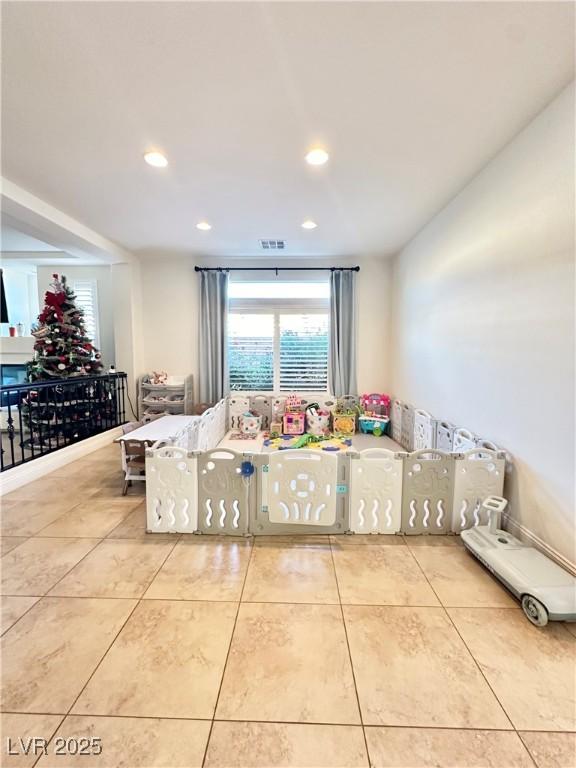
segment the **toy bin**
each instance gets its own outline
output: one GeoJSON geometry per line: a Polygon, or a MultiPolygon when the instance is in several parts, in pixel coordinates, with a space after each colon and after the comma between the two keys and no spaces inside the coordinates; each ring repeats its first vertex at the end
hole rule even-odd
{"type": "Polygon", "coordinates": [[[313,408],[306,409],[306,418],[307,432],[312,435],[318,437],[328,436],[330,431],[330,411],[317,410],[313,408]]]}
{"type": "Polygon", "coordinates": [[[283,433],[289,435],[302,435],[305,431],[305,414],[299,410],[294,412],[285,412],[283,419],[283,433]]]}
{"type": "Polygon", "coordinates": [[[388,429],[389,421],[388,417],[370,416],[361,416],[359,419],[359,428],[361,433],[368,434],[372,434],[375,436],[381,436],[386,434],[388,429]]]}
{"type": "Polygon", "coordinates": [[[262,426],[262,416],[248,412],[240,415],[239,424],[240,432],[244,434],[251,434],[259,432],[262,426]]]}

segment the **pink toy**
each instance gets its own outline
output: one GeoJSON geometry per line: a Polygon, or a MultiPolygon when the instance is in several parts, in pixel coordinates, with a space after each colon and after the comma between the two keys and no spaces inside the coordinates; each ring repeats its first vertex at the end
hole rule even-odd
{"type": "Polygon", "coordinates": [[[360,405],[366,414],[373,414],[375,415],[389,417],[391,398],[386,394],[373,393],[371,394],[363,394],[360,399],[360,405]]]}
{"type": "Polygon", "coordinates": [[[302,435],[305,431],[305,414],[299,410],[294,412],[285,412],[283,419],[283,430],[284,434],[293,435],[302,435]]]}
{"type": "Polygon", "coordinates": [[[285,411],[288,412],[301,411],[301,400],[298,396],[294,394],[287,395],[285,406],[285,411]]]}

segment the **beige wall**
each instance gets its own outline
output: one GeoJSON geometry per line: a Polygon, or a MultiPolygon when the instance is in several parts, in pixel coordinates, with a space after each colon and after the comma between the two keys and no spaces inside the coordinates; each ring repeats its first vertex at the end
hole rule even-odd
{"type": "MultiPolygon", "coordinates": [[[[158,256],[142,260],[142,279],[145,343],[145,369],[150,370],[162,369],[174,374],[193,372],[196,383],[198,378],[198,276],[194,271],[195,261],[186,258],[158,256]]],[[[390,262],[376,259],[364,259],[353,261],[362,267],[358,275],[358,386],[360,391],[388,391],[391,384],[389,357],[389,308],[388,301],[391,272],[390,262]]],[[[264,262],[236,261],[227,263],[217,262],[223,266],[262,266],[264,262]]],[[[310,263],[283,261],[284,266],[304,266],[310,263]]],[[[321,260],[314,258],[314,265],[321,264],[321,260]]]]}
{"type": "Polygon", "coordinates": [[[100,350],[102,354],[102,359],[106,368],[115,361],[114,318],[114,300],[110,266],[73,266],[63,265],[55,266],[43,265],[37,267],[39,303],[41,310],[44,305],[44,295],[52,280],[52,273],[65,274],[70,284],[75,280],[97,280],[98,305],[100,334],[100,350]]]}
{"type": "Polygon", "coordinates": [[[575,544],[574,489],[574,92],[568,88],[486,167],[395,259],[393,283],[393,348],[391,364],[395,394],[443,418],[470,429],[508,449],[514,457],[515,471],[506,484],[513,518],[573,562],[575,544]]]}

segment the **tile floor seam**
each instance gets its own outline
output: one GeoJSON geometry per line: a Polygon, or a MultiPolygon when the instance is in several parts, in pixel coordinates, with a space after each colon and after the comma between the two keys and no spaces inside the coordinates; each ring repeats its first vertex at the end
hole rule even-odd
{"type": "MultiPolygon", "coordinates": [[[[108,714],[95,713],[83,714],[44,712],[39,711],[23,712],[9,709],[2,711],[1,715],[45,716],[61,717],[63,721],[66,717],[101,718],[115,719],[170,720],[188,722],[243,723],[318,726],[349,728],[382,729],[380,728],[406,730],[463,731],[475,732],[480,731],[508,734],[512,733],[511,729],[505,728],[464,726],[448,726],[432,724],[417,724],[413,725],[395,724],[367,724],[363,726],[358,723],[340,723],[319,721],[261,720],[250,718],[228,719],[224,718],[196,717],[176,717],[172,716],[108,714]]],[[[523,729],[518,734],[524,733],[560,735],[575,735],[576,731],[558,731],[523,729]]]]}
{"type": "Polygon", "coordinates": [[[33,536],[13,536],[9,535],[7,536],[0,536],[0,539],[17,538],[23,538],[24,540],[14,547],[7,552],[0,555],[0,559],[4,558],[7,555],[16,550],[21,546],[27,542],[33,536]]]}
{"type": "MultiPolygon", "coordinates": [[[[62,718],[60,720],[47,740],[47,743],[50,743],[54,738],[59,729],[62,725],[66,719],[67,715],[59,716],[61,715],[55,715],[62,718]]],[[[36,759],[30,768],[34,768],[42,757],[44,755],[39,754],[36,759]]]]}
{"type": "Polygon", "coordinates": [[[332,560],[336,585],[339,601],[340,610],[350,665],[355,692],[357,705],[365,748],[368,767],[372,765],[363,719],[362,711],[354,667],[350,646],[345,618],[343,609],[336,565],[332,543],[332,539],[329,538],[330,551],[332,560]]]}
{"type": "Polygon", "coordinates": [[[536,768],[540,768],[536,760],[528,746],[525,742],[520,731],[516,731],[516,733],[519,739],[530,758],[535,767],[536,768]]]}
{"type": "Polygon", "coordinates": [[[254,543],[252,540],[250,548],[250,553],[243,580],[231,633],[228,647],[224,663],[222,668],[222,672],[214,706],[212,717],[204,751],[201,767],[204,768],[207,756],[217,710],[224,679],[239,614],[242,604],[242,600],[250,566],[254,551],[254,543]]]}
{"type": "MultiPolygon", "coordinates": [[[[514,732],[518,733],[516,728],[503,704],[500,700],[487,678],[478,661],[465,641],[439,596],[434,589],[424,570],[409,548],[410,553],[417,564],[417,565],[439,602],[441,608],[460,639],[488,687],[512,728],[514,732]]],[[[510,610],[515,610],[514,606],[510,606],[510,610]]]]}
{"type": "Polygon", "coordinates": [[[0,595],[0,600],[4,597],[38,597],[38,600],[34,603],[20,616],[8,627],[4,631],[0,633],[0,637],[2,637],[10,631],[24,616],[42,600],[46,596],[26,595],[0,595]]]}
{"type": "MultiPolygon", "coordinates": [[[[96,544],[89,550],[59,579],[49,587],[48,591],[41,595],[41,599],[48,596],[48,593],[53,589],[78,565],[92,552],[100,545],[102,539],[95,537],[85,537],[85,540],[95,540],[96,544]]],[[[5,594],[2,590],[0,593],[0,597],[16,596],[27,597],[32,597],[36,595],[13,595],[5,594]]],[[[57,538],[78,538],[76,537],[54,537],[57,538]]],[[[33,537],[29,537],[28,541],[36,538],[32,536],[33,537]]]]}
{"type": "MultiPolygon", "coordinates": [[[[51,522],[41,528],[33,534],[30,538],[36,537],[36,536],[55,522],[63,517],[70,512],[75,509],[83,503],[79,501],[79,502],[69,509],[64,512],[57,518],[51,522]]],[[[91,537],[84,537],[87,538],[93,538],[91,537]]]]}
{"type": "MultiPolygon", "coordinates": [[[[79,692],[68,709],[66,717],[70,716],[72,710],[108,654],[126,625],[140,604],[142,598],[129,598],[137,601],[129,613],[103,654],[79,692]]],[[[158,568],[153,578],[155,578],[156,574],[163,566],[173,549],[172,547],[158,568]]],[[[62,600],[77,599],[71,598],[61,597],[62,600]]],[[[84,598],[87,599],[107,599],[105,598],[84,598]]]]}

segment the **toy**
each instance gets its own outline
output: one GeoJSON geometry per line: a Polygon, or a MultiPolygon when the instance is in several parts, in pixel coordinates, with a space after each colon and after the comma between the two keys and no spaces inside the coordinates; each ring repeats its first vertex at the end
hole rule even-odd
{"type": "Polygon", "coordinates": [[[168,380],[168,376],[167,372],[163,371],[158,371],[160,372],[152,371],[151,382],[154,385],[166,385],[168,380]]]}
{"type": "Polygon", "coordinates": [[[344,413],[333,413],[333,431],[336,435],[341,436],[351,437],[355,434],[356,428],[356,415],[352,412],[348,412],[344,413]]]}
{"type": "Polygon", "coordinates": [[[490,514],[489,525],[479,526],[462,531],[461,537],[466,548],[520,600],[523,611],[530,622],[539,627],[545,626],[549,620],[566,621],[576,621],[576,579],[538,550],[523,543],[506,531],[500,530],[500,517],[508,502],[500,496],[490,496],[484,500],[482,507],[490,514]]]}
{"type": "Polygon", "coordinates": [[[262,422],[262,416],[249,411],[240,416],[239,423],[239,429],[242,434],[251,434],[259,432],[261,430],[262,422]]]}
{"type": "Polygon", "coordinates": [[[283,426],[281,420],[275,420],[271,422],[269,432],[271,437],[278,437],[282,434],[282,430],[283,426]]]}
{"type": "Polygon", "coordinates": [[[378,416],[390,417],[390,410],[391,398],[386,394],[373,393],[371,394],[363,394],[360,398],[360,405],[364,412],[368,415],[372,414],[378,416]]]}
{"type": "Polygon", "coordinates": [[[388,429],[389,419],[388,417],[384,417],[372,415],[364,415],[359,417],[359,428],[362,433],[367,434],[372,434],[375,436],[385,435],[388,429]]]}
{"type": "Polygon", "coordinates": [[[329,436],[330,418],[330,412],[327,410],[320,410],[318,404],[312,404],[306,408],[305,417],[306,415],[306,431],[310,434],[316,436],[329,436]]]}
{"type": "Polygon", "coordinates": [[[294,412],[287,412],[284,414],[283,421],[283,433],[289,435],[302,435],[305,431],[305,415],[302,411],[294,412]]]}
{"type": "Polygon", "coordinates": [[[296,394],[291,394],[287,396],[285,404],[285,412],[283,418],[283,432],[287,435],[302,435],[305,431],[305,415],[301,408],[301,400],[296,394]]]}

